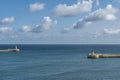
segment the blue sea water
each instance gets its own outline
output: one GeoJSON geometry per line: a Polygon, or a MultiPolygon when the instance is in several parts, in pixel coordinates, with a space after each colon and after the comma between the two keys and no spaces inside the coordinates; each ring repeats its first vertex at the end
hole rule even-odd
{"type": "MultiPolygon", "coordinates": [[[[95,52],[104,53],[120,53],[120,45],[18,45],[18,49],[19,48],[22,50],[20,52],[16,53],[17,52],[12,52],[0,53],[0,80],[120,80],[120,58],[113,58],[93,59],[88,59],[87,56],[89,52],[90,54],[91,50],[94,50],[95,52]]],[[[16,46],[14,45],[0,45],[0,49],[14,48],[16,46]]]]}

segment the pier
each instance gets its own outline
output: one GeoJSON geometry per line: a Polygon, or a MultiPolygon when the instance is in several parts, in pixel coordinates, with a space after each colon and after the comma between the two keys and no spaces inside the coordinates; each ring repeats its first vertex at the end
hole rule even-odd
{"type": "Polygon", "coordinates": [[[94,50],[91,54],[90,52],[87,57],[92,59],[103,58],[120,58],[120,54],[104,54],[98,53],[94,53],[94,50]]]}
{"type": "Polygon", "coordinates": [[[0,52],[19,52],[21,50],[17,48],[17,45],[15,48],[11,49],[0,50],[0,52]]]}

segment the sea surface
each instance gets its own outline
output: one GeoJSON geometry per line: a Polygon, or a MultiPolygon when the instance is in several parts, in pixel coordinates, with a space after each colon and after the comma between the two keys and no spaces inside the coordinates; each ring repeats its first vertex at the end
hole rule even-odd
{"type": "MultiPolygon", "coordinates": [[[[17,52],[12,52],[0,53],[0,80],[120,80],[120,58],[112,58],[94,59],[88,59],[87,56],[93,49],[96,52],[103,53],[109,53],[113,54],[120,53],[120,45],[64,45],[60,44],[62,45],[17,45],[20,50],[22,51],[15,53],[17,52]]],[[[16,46],[14,45],[0,45],[0,49],[4,49],[13,48],[16,46]]]]}

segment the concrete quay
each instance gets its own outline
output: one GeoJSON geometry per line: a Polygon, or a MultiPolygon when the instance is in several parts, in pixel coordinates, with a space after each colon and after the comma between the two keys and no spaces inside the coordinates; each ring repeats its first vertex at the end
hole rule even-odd
{"type": "Polygon", "coordinates": [[[21,50],[17,48],[17,45],[15,48],[11,49],[0,50],[0,52],[19,52],[21,50]]]}
{"type": "Polygon", "coordinates": [[[87,57],[92,59],[103,58],[120,58],[120,54],[105,54],[95,53],[93,52],[89,54],[88,55],[87,57]]]}

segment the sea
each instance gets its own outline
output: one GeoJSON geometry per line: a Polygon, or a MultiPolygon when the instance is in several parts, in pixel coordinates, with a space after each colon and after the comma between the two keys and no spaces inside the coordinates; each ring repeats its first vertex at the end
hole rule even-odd
{"type": "MultiPolygon", "coordinates": [[[[88,59],[87,56],[93,49],[96,53],[100,53],[104,54],[106,53],[115,54],[119,54],[120,52],[120,45],[95,45],[89,44],[91,45],[84,44],[86,45],[64,44],[48,44],[50,45],[44,44],[39,45],[33,44],[26,44],[22,45],[18,45],[17,46],[20,50],[20,52],[0,52],[0,80],[120,80],[120,58],[110,58],[92,59],[88,59]]],[[[17,45],[16,44],[6,44],[4,45],[0,45],[0,49],[4,49],[13,48],[17,45]]]]}

